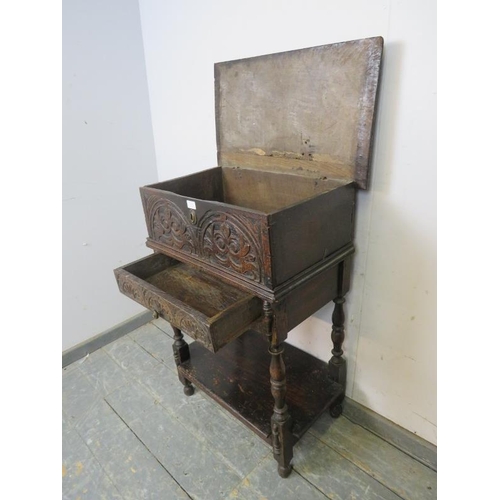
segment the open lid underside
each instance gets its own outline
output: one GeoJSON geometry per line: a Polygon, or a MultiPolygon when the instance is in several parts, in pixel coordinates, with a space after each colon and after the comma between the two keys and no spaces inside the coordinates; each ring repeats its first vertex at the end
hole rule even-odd
{"type": "Polygon", "coordinates": [[[373,122],[383,43],[382,37],[375,37],[215,64],[215,92],[217,141],[219,166],[239,166],[247,168],[277,171],[355,181],[358,187],[367,189],[373,122]]]}

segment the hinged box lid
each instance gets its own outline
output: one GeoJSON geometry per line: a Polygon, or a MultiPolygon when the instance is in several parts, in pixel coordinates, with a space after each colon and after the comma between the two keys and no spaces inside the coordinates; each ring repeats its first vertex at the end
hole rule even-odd
{"type": "Polygon", "coordinates": [[[367,189],[373,123],[383,43],[383,37],[375,37],[262,56],[215,64],[215,93],[218,158],[219,166],[234,166],[318,176],[355,181],[358,187],[367,189]]]}

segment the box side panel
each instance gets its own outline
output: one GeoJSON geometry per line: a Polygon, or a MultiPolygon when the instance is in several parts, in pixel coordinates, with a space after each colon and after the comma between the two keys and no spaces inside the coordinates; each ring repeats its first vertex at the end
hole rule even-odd
{"type": "Polygon", "coordinates": [[[273,263],[273,280],[274,286],[278,286],[305,269],[321,261],[352,241],[356,192],[354,184],[348,184],[289,208],[276,213],[270,216],[271,240],[271,251],[273,263]]]}
{"type": "Polygon", "coordinates": [[[275,307],[275,312],[277,319],[277,324],[278,334],[281,340],[286,339],[289,331],[304,321],[326,304],[331,301],[337,296],[339,264],[328,267],[311,279],[307,280],[298,287],[293,290],[277,303],[275,307]]]}

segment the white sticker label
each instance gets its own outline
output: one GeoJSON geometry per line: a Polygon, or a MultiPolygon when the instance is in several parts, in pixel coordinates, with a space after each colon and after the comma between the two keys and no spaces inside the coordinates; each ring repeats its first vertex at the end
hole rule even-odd
{"type": "Polygon", "coordinates": [[[187,201],[187,207],[191,209],[196,209],[196,203],[194,201],[188,200],[187,201]]]}

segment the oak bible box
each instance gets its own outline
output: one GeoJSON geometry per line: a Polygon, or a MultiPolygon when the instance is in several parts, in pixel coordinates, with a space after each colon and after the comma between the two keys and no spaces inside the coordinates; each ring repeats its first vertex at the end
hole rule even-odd
{"type": "Polygon", "coordinates": [[[344,337],[344,296],[348,290],[352,257],[356,191],[368,187],[371,144],[383,40],[376,37],[215,64],[215,95],[218,167],[140,188],[148,232],[147,245],[156,253],[114,271],[121,291],[171,323],[174,333],[174,356],[186,395],[193,394],[193,384],[215,399],[272,445],[280,476],[290,474],[293,445],[328,406],[333,416],[341,415],[346,373],[342,349],[344,337]],[[335,305],[332,321],[333,356],[328,364],[284,343],[289,331],[333,299],[335,305]],[[197,340],[190,346],[183,340],[183,332],[197,340]]]}

